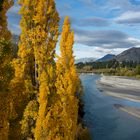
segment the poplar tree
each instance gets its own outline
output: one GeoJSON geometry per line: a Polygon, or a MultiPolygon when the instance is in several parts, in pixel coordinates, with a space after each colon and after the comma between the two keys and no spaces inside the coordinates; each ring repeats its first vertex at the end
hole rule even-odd
{"type": "Polygon", "coordinates": [[[33,11],[34,1],[30,1],[26,0],[25,1],[21,0],[19,0],[19,3],[21,6],[20,12],[19,12],[22,16],[20,23],[21,30],[20,41],[19,39],[18,50],[18,58],[17,58],[13,60],[13,64],[15,71],[15,76],[11,83],[11,85],[14,90],[19,97],[23,94],[24,95],[25,93],[30,94],[28,93],[33,91],[32,90],[34,83],[35,79],[34,78],[34,53],[33,48],[32,41],[29,36],[30,36],[30,33],[33,27],[33,11]]]}
{"type": "MultiPolygon", "coordinates": [[[[19,124],[20,120],[23,115],[23,119],[21,123],[22,124],[21,129],[21,133],[25,135],[23,136],[25,137],[32,134],[31,130],[28,131],[28,134],[27,132],[27,128],[30,128],[31,122],[34,127],[34,121],[35,116],[31,115],[36,111],[37,104],[35,100],[37,92],[38,91],[36,86],[35,79],[35,58],[34,54],[33,41],[31,37],[32,31],[35,26],[33,20],[35,5],[36,4],[34,0],[30,1],[31,0],[20,0],[18,1],[21,6],[20,12],[18,13],[22,15],[20,23],[21,31],[21,32],[18,45],[18,57],[13,60],[13,65],[15,72],[13,80],[11,82],[11,87],[12,97],[14,101],[14,107],[18,116],[17,117],[15,123],[15,125],[19,126],[18,128],[20,131],[19,124]],[[25,108],[25,113],[24,111],[25,108]]],[[[15,135],[21,135],[16,133],[15,135]]]]}
{"type": "Polygon", "coordinates": [[[4,90],[6,90],[11,79],[12,71],[12,69],[10,63],[12,59],[12,47],[11,38],[11,34],[7,27],[7,18],[6,14],[9,8],[12,6],[13,2],[12,0],[4,0],[0,1],[0,70],[1,68],[0,75],[0,87],[1,91],[4,90]]]}
{"type": "Polygon", "coordinates": [[[13,4],[13,0],[1,0],[0,3],[0,38],[4,38],[6,40],[10,40],[11,38],[11,34],[9,30],[8,32],[7,23],[7,18],[6,14],[8,10],[13,4]]]}
{"type": "Polygon", "coordinates": [[[20,103],[24,103],[25,99],[30,96],[31,100],[28,104],[25,110],[23,118],[21,122],[22,126],[22,134],[27,138],[32,138],[34,137],[39,140],[47,137],[47,132],[44,136],[44,131],[46,131],[46,127],[47,123],[46,124],[47,113],[52,103],[52,98],[55,93],[55,63],[54,59],[57,40],[59,34],[58,30],[59,16],[56,10],[54,0],[42,0],[38,1],[32,0],[34,1],[26,0],[19,0],[21,7],[20,13],[22,17],[20,24],[22,32],[21,32],[19,45],[18,58],[14,60],[13,64],[15,69],[15,78],[11,81],[11,86],[13,90],[18,96],[18,101],[17,106],[19,105],[21,106],[16,109],[21,111],[18,113],[21,114],[24,105],[20,103]],[[38,110],[38,117],[33,116],[38,110]],[[31,97],[32,93],[38,93],[38,94],[32,96],[31,97]],[[34,130],[35,123],[36,121],[36,127],[34,132],[34,130]],[[38,109],[38,105],[39,103],[39,112],[38,109]],[[38,98],[38,104],[37,102],[37,97],[38,98]],[[31,124],[32,121],[32,127],[31,124]]]}
{"type": "Polygon", "coordinates": [[[66,17],[64,21],[64,23],[61,36],[60,44],[60,48],[61,54],[57,62],[57,79],[56,83],[57,93],[59,95],[62,109],[61,116],[62,125],[61,126],[63,129],[63,140],[74,140],[76,135],[77,124],[78,114],[78,100],[76,96],[76,94],[78,87],[79,81],[78,77],[74,63],[73,49],[74,39],[74,33],[72,30],[71,32],[70,23],[69,17],[66,17]]]}
{"type": "Polygon", "coordinates": [[[55,4],[54,0],[41,0],[36,3],[35,13],[36,13],[33,19],[36,26],[33,30],[32,37],[35,39],[33,40],[34,46],[34,51],[37,67],[38,74],[39,90],[39,96],[38,100],[39,104],[39,108],[35,131],[35,139],[38,140],[48,140],[51,138],[50,135],[49,124],[50,126],[49,120],[51,117],[50,111],[49,111],[53,103],[53,97],[56,91],[55,86],[56,75],[55,74],[55,63],[54,59],[55,55],[55,49],[59,33],[59,16],[56,10],[55,4]]]}
{"type": "Polygon", "coordinates": [[[1,125],[0,132],[0,139],[3,140],[8,140],[9,132],[9,121],[11,114],[11,110],[12,104],[10,103],[10,99],[8,99],[8,94],[7,92],[10,80],[11,80],[12,73],[12,69],[10,63],[12,59],[12,47],[11,38],[11,34],[7,27],[7,18],[6,14],[9,8],[12,6],[13,2],[12,0],[1,0],[0,3],[0,107],[1,105],[0,114],[0,127],[1,125]]]}

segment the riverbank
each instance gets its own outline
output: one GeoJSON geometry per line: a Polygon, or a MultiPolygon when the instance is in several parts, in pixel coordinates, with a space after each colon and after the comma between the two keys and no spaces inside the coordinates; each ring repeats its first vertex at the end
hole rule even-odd
{"type": "Polygon", "coordinates": [[[121,105],[135,107],[139,107],[140,102],[133,102],[125,100],[119,98],[115,98],[110,96],[107,96],[98,90],[96,82],[97,81],[101,79],[101,75],[99,74],[81,74],[80,77],[82,84],[84,88],[84,93],[82,97],[82,100],[84,104],[84,110],[85,114],[83,120],[85,125],[89,130],[92,140],[132,140],[132,139],[136,140],[140,140],[140,134],[139,136],[140,128],[140,120],[135,117],[134,117],[129,114],[119,110],[114,107],[115,104],[119,104],[121,105]],[[111,129],[111,134],[110,132],[111,129]]]}
{"type": "MultiPolygon", "coordinates": [[[[139,80],[132,78],[125,77],[119,76],[104,76],[104,74],[98,82],[97,80],[97,86],[100,91],[109,96],[112,96],[118,98],[124,99],[130,101],[136,102],[140,102],[140,80],[139,80]]],[[[126,106],[119,105],[115,106],[117,105],[114,106],[118,108],[116,109],[119,109],[128,113],[140,119],[140,110],[139,108],[135,108],[126,106]]]]}
{"type": "Polygon", "coordinates": [[[140,119],[140,108],[136,108],[132,107],[124,106],[117,104],[113,105],[118,109],[122,111],[127,112],[127,113],[132,115],[133,116],[134,116],[139,119],[140,119]]]}

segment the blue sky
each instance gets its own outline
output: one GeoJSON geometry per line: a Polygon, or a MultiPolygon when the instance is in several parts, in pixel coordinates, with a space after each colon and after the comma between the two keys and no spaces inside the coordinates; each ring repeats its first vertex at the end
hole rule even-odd
{"type": "MultiPolygon", "coordinates": [[[[61,19],[60,25],[62,24],[64,17],[68,15],[71,19],[72,24],[72,28],[75,32],[75,38],[74,53],[76,58],[83,58],[88,57],[99,58],[108,53],[117,54],[129,48],[134,47],[140,47],[140,0],[56,0],[57,9],[60,15],[61,19]]],[[[8,11],[8,24],[9,28],[13,34],[20,34],[20,29],[19,25],[20,17],[18,14],[19,6],[15,3],[13,7],[8,11]]],[[[59,50],[57,46],[57,53],[59,53],[59,50]]]]}

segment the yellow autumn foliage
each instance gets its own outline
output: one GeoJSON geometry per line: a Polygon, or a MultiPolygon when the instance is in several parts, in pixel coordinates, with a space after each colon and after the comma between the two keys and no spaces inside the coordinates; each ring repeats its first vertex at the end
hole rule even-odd
{"type": "Polygon", "coordinates": [[[21,32],[20,39],[18,46],[19,47],[18,54],[18,58],[14,59],[12,64],[15,70],[14,78],[11,83],[11,88],[13,92],[14,107],[18,114],[19,115],[17,119],[18,120],[23,116],[21,121],[21,130],[22,139],[45,140],[75,140],[76,138],[77,123],[78,117],[78,103],[77,92],[79,84],[79,80],[74,63],[73,49],[74,41],[74,33],[71,28],[69,17],[66,17],[64,23],[60,43],[60,48],[61,54],[56,63],[55,60],[55,51],[58,38],[59,34],[59,15],[56,9],[54,0],[37,0],[39,1],[31,0],[19,0],[19,4],[22,6],[19,12],[22,16],[20,24],[21,28],[21,32]]]}
{"type": "Polygon", "coordinates": [[[1,0],[0,3],[0,39],[3,38],[6,40],[10,40],[11,38],[11,34],[9,30],[8,32],[7,22],[7,18],[6,14],[9,9],[13,4],[13,0],[1,0]]]}
{"type": "Polygon", "coordinates": [[[38,67],[38,71],[39,91],[39,100],[38,98],[39,106],[38,117],[36,122],[35,135],[35,140],[42,140],[51,139],[49,127],[51,125],[50,121],[51,115],[50,111],[51,109],[53,97],[55,93],[56,89],[55,88],[55,63],[54,59],[55,55],[55,49],[59,33],[58,28],[59,16],[56,10],[54,0],[40,0],[36,6],[35,10],[36,12],[33,19],[36,26],[33,31],[32,36],[32,37],[37,39],[34,42],[34,51],[36,60],[38,67]]]}
{"type": "MultiPolygon", "coordinates": [[[[28,126],[24,127],[24,125],[21,126],[21,131],[20,128],[19,121],[20,121],[23,114],[27,114],[26,113],[28,106],[29,108],[30,103],[29,101],[35,98],[36,95],[38,90],[37,91],[36,85],[35,66],[35,58],[34,54],[32,41],[30,38],[30,31],[31,33],[34,26],[33,25],[33,17],[34,13],[32,8],[34,5],[34,1],[20,0],[18,1],[21,6],[20,12],[19,12],[22,16],[20,23],[21,30],[21,34],[19,38],[18,49],[18,57],[13,60],[12,64],[14,68],[15,72],[14,77],[11,82],[10,84],[12,96],[14,103],[14,107],[18,115],[16,119],[18,130],[20,130],[22,134],[28,131],[25,131],[25,128],[28,128],[28,126]],[[23,113],[23,112],[25,108],[25,112],[23,113]],[[28,6],[28,10],[27,8],[28,6]]],[[[27,125],[28,123],[26,117],[25,118],[24,116],[22,121],[26,122],[25,124],[27,125]]],[[[21,134],[15,134],[15,139],[17,139],[16,136],[21,134]]]]}
{"type": "Polygon", "coordinates": [[[9,30],[8,31],[7,22],[7,18],[6,14],[9,8],[12,6],[13,2],[12,0],[1,0],[0,3],[0,139],[3,140],[8,140],[9,132],[9,127],[10,129],[9,123],[9,119],[10,121],[13,117],[13,113],[14,111],[13,107],[13,103],[7,91],[9,90],[9,82],[10,82],[13,70],[12,69],[10,63],[12,59],[12,51],[11,34],[9,30]]]}
{"type": "Polygon", "coordinates": [[[70,28],[70,22],[69,17],[65,17],[63,28],[61,36],[60,45],[61,54],[57,62],[57,79],[56,83],[57,93],[59,95],[61,106],[60,106],[62,110],[61,117],[62,122],[57,124],[63,127],[63,131],[61,134],[61,140],[74,140],[76,135],[77,124],[78,114],[78,100],[76,96],[76,94],[78,86],[78,77],[74,63],[74,58],[72,48],[73,50],[74,38],[74,33],[70,28]],[[63,124],[62,126],[60,125],[63,124]]]}

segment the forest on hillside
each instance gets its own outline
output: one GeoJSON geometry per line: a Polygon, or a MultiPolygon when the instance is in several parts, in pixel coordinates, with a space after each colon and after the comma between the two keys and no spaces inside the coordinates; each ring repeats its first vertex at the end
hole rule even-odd
{"type": "Polygon", "coordinates": [[[21,0],[17,1],[21,7],[19,12],[21,16],[20,26],[21,30],[18,45],[18,51],[15,55],[14,46],[12,42],[12,35],[8,29],[7,24],[7,18],[6,14],[8,10],[13,4],[13,0],[1,0],[0,3],[0,107],[0,140],[72,140],[80,139],[82,131],[82,125],[79,116],[79,111],[81,91],[81,83],[76,70],[73,53],[74,36],[74,32],[72,31],[69,17],[67,16],[64,21],[61,34],[59,23],[60,19],[59,14],[56,9],[55,0],[38,0],[40,1],[21,0]],[[58,56],[55,51],[59,35],[60,37],[60,48],[61,54],[58,56]]]}
{"type": "Polygon", "coordinates": [[[99,62],[98,61],[92,62],[88,62],[84,63],[80,62],[81,63],[76,64],[77,69],[79,73],[85,72],[86,73],[92,72],[99,73],[109,74],[113,75],[122,76],[127,76],[140,78],[140,62],[134,61],[124,61],[120,62],[114,59],[111,60],[99,62]]]}

